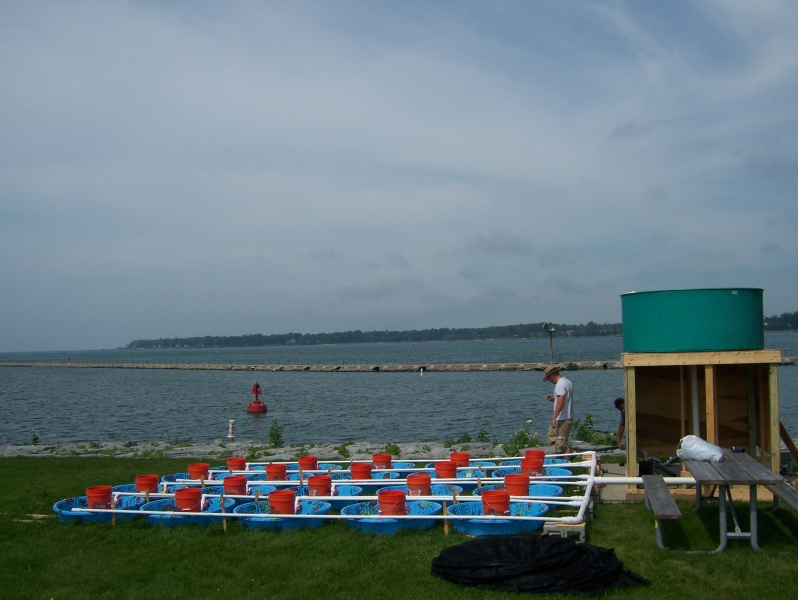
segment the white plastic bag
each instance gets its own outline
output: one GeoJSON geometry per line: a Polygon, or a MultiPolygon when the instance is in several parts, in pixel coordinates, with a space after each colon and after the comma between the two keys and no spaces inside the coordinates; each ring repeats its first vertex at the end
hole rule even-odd
{"type": "Polygon", "coordinates": [[[723,452],[721,448],[708,442],[697,436],[693,435],[688,435],[681,439],[677,451],[677,455],[684,460],[691,460],[720,462],[724,460],[723,452]]]}

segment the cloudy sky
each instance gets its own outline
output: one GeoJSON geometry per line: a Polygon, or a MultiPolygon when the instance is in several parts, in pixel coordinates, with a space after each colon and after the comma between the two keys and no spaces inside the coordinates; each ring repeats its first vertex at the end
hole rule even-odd
{"type": "Polygon", "coordinates": [[[798,172],[798,4],[794,0],[691,2],[3,2],[0,6],[0,351],[111,348],[135,339],[179,336],[478,326],[534,322],[619,321],[621,292],[698,287],[763,287],[767,314],[798,310],[798,244],[796,231],[798,172]]]}

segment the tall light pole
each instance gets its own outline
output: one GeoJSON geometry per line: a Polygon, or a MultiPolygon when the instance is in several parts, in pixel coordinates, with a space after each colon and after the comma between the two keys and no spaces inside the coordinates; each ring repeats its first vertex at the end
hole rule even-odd
{"type": "Polygon", "coordinates": [[[549,334],[550,346],[550,362],[554,363],[553,356],[553,333],[557,330],[557,326],[551,323],[545,323],[543,326],[543,330],[549,334]]]}

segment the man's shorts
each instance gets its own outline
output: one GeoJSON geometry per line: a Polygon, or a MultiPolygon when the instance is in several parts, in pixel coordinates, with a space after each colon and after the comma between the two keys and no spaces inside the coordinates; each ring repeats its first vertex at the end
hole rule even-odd
{"type": "Polygon", "coordinates": [[[547,437],[548,445],[555,445],[555,453],[562,454],[567,452],[569,444],[569,436],[573,423],[573,419],[568,419],[566,420],[560,420],[556,421],[556,429],[549,426],[547,437]]]}

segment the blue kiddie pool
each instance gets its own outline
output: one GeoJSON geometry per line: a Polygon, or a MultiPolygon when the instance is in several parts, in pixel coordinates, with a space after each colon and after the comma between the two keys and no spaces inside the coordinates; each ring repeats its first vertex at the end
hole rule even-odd
{"type": "MultiPolygon", "coordinates": [[[[562,496],[563,492],[563,488],[555,485],[540,483],[532,483],[529,487],[529,496],[542,497],[553,497],[551,498],[562,496]]],[[[499,490],[504,490],[504,485],[485,485],[473,491],[471,495],[480,496],[484,491],[499,490]]]]}
{"type": "MultiPolygon", "coordinates": [[[[86,495],[57,501],[53,506],[53,510],[62,522],[72,522],[76,521],[108,523],[112,521],[113,513],[84,512],[72,511],[72,509],[88,509],[88,501],[86,495]]],[[[115,514],[117,519],[132,519],[139,515],[137,511],[146,503],[144,497],[134,496],[118,496],[115,500],[115,507],[128,512],[115,514]]],[[[135,484],[133,484],[133,491],[135,491],[135,484]]]]}
{"type": "Polygon", "coordinates": [[[261,496],[267,496],[269,492],[279,489],[275,486],[264,483],[256,483],[248,485],[249,495],[254,496],[258,491],[261,496]]]}
{"type": "Polygon", "coordinates": [[[137,492],[137,488],[135,483],[131,484],[125,484],[114,486],[112,488],[112,492],[135,493],[137,492]]]}
{"type": "MultiPolygon", "coordinates": [[[[338,471],[331,471],[330,474],[332,480],[351,480],[351,474],[342,472],[338,471]]],[[[298,481],[300,476],[298,472],[294,473],[288,473],[286,477],[290,481],[298,481]]],[[[302,477],[303,477],[303,481],[307,481],[308,477],[312,477],[313,473],[309,474],[307,472],[303,472],[302,477]]],[[[325,475],[327,473],[322,473],[325,475]]]]}
{"type": "MultiPolygon", "coordinates": [[[[241,518],[240,522],[246,527],[260,529],[285,530],[316,528],[323,524],[324,519],[292,518],[288,516],[271,516],[268,501],[246,503],[235,508],[234,515],[264,515],[259,517],[241,518]]],[[[326,515],[331,509],[331,503],[322,501],[300,501],[299,514],[326,515]]]]}
{"type": "Polygon", "coordinates": [[[179,480],[191,480],[189,473],[185,472],[177,473],[165,475],[161,476],[161,481],[169,483],[175,482],[179,480]]]}
{"type": "MultiPolygon", "coordinates": [[[[445,496],[452,497],[452,492],[448,485],[442,484],[431,484],[430,489],[431,495],[436,496],[445,496]]],[[[408,485],[398,485],[396,486],[391,486],[380,488],[377,493],[384,491],[404,491],[408,498],[413,498],[409,493],[408,485]]],[[[456,486],[452,486],[455,494],[459,495],[463,493],[463,488],[455,485],[456,486]]]]}
{"type": "Polygon", "coordinates": [[[226,472],[219,472],[210,474],[210,479],[215,480],[222,480],[228,477],[242,475],[246,477],[247,481],[265,481],[267,477],[264,472],[251,472],[247,473],[239,472],[234,473],[226,472]]]}
{"type": "MultiPolygon", "coordinates": [[[[361,486],[353,485],[337,485],[333,487],[333,494],[340,496],[359,496],[363,493],[363,489],[361,486]]],[[[340,511],[346,507],[356,503],[356,500],[333,500],[328,502],[331,504],[331,510],[340,511]]]]}
{"type": "MultiPolygon", "coordinates": [[[[146,519],[149,524],[170,527],[175,527],[181,525],[206,525],[212,523],[221,523],[223,518],[221,512],[220,497],[205,497],[201,512],[215,516],[184,515],[177,506],[173,498],[156,500],[141,506],[140,510],[168,511],[172,514],[156,515],[146,515],[146,519]]],[[[235,501],[232,499],[225,499],[225,510],[231,518],[235,501]]]]}
{"type": "MultiPolygon", "coordinates": [[[[351,528],[381,536],[392,535],[403,529],[416,530],[426,530],[432,528],[435,523],[435,519],[419,519],[407,520],[393,519],[388,516],[384,517],[380,516],[377,501],[356,503],[341,510],[341,515],[360,516],[364,518],[355,518],[346,520],[351,528]]],[[[413,501],[407,500],[406,505],[408,515],[436,515],[442,513],[442,505],[436,502],[426,501],[413,501]]]]}
{"type": "MultiPolygon", "coordinates": [[[[372,470],[372,476],[373,482],[367,481],[358,481],[356,485],[363,488],[364,493],[369,494],[378,488],[384,487],[385,483],[380,480],[393,479],[398,479],[402,476],[397,472],[382,470],[372,470]]],[[[351,474],[345,473],[345,480],[351,480],[351,474]]]]}
{"type": "Polygon", "coordinates": [[[493,470],[492,475],[494,477],[503,477],[509,474],[517,474],[521,472],[520,467],[515,467],[509,466],[511,467],[496,468],[498,469],[493,470]]]}
{"type": "Polygon", "coordinates": [[[392,461],[392,469],[416,469],[415,463],[407,461],[392,461]]]}
{"type": "MultiPolygon", "coordinates": [[[[498,518],[478,518],[483,516],[483,507],[481,502],[470,501],[457,504],[447,507],[447,514],[454,516],[474,516],[474,519],[459,519],[451,520],[456,531],[472,536],[495,535],[504,535],[535,531],[542,527],[543,521],[537,520],[532,521],[510,520],[498,518]]],[[[514,503],[510,502],[510,516],[543,517],[548,511],[548,505],[540,503],[514,503]]]]}
{"type": "MultiPolygon", "coordinates": [[[[546,467],[546,475],[552,477],[557,477],[570,478],[574,475],[569,469],[553,467],[546,467]]],[[[557,479],[551,479],[548,481],[557,481],[557,479]]]]}
{"type": "MultiPolygon", "coordinates": [[[[363,492],[363,488],[357,485],[334,485],[332,494],[342,496],[360,496],[363,492]]],[[[357,502],[353,500],[326,500],[331,506],[331,510],[338,511],[357,502]]],[[[278,489],[294,489],[297,497],[305,496],[309,496],[309,488],[306,484],[292,488],[283,487],[278,489]]]]}
{"type": "Polygon", "coordinates": [[[319,466],[319,470],[323,470],[325,471],[330,470],[334,471],[339,470],[343,470],[343,466],[341,464],[331,463],[324,463],[320,462],[318,466],[319,466]]]}

